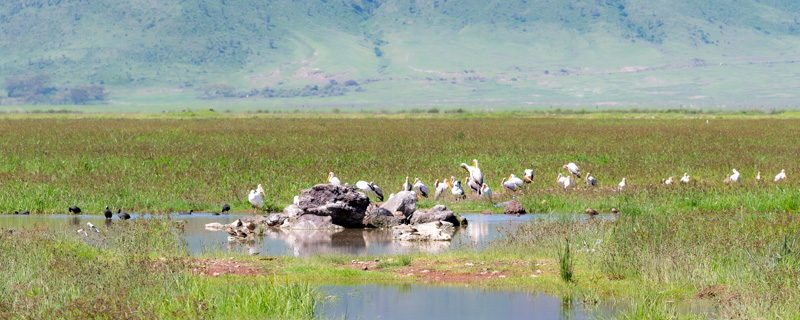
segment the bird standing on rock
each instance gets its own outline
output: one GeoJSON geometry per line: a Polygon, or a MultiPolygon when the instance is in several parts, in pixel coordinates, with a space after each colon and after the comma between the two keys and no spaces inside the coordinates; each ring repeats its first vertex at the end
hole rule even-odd
{"type": "Polygon", "coordinates": [[[333,172],[329,172],[328,177],[326,180],[326,183],[330,183],[332,185],[341,185],[341,184],[340,180],[336,177],[335,177],[333,172]]]}
{"type": "Polygon", "coordinates": [[[418,199],[420,195],[423,197],[427,198],[428,196],[428,188],[421,182],[419,178],[415,178],[414,184],[413,185],[414,191],[416,191],[418,195],[418,199]]]}
{"type": "Polygon", "coordinates": [[[253,214],[257,213],[256,212],[256,208],[260,208],[264,206],[264,201],[262,197],[262,194],[266,199],[266,196],[263,188],[261,184],[259,184],[257,188],[257,190],[251,190],[248,196],[248,199],[251,204],[253,208],[253,214]]]}

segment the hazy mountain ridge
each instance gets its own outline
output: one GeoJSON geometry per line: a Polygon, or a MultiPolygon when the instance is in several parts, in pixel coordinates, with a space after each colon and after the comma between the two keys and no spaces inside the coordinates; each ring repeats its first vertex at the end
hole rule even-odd
{"type": "MultiPolygon", "coordinates": [[[[676,1],[662,2],[611,0],[593,1],[491,1],[461,0],[377,1],[359,0],[323,1],[185,0],[176,2],[85,0],[14,0],[0,3],[0,74],[4,77],[45,73],[58,85],[102,84],[119,92],[132,88],[195,88],[205,84],[226,83],[241,91],[271,87],[293,88],[350,79],[375,83],[364,88],[373,93],[390,90],[416,95],[421,82],[430,88],[430,97],[467,94],[474,101],[512,94],[521,86],[538,92],[533,97],[560,96],[551,102],[569,100],[568,86],[602,84],[601,96],[587,100],[579,94],[580,103],[605,100],[624,101],[630,80],[603,79],[602,75],[714,65],[764,63],[771,61],[792,61],[800,51],[798,39],[800,4],[792,1],[676,1]],[[507,87],[511,81],[567,75],[592,77],[570,85],[571,79],[555,88],[551,80],[507,87]],[[616,89],[612,83],[622,81],[616,89]]],[[[680,86],[664,92],[680,92],[694,83],[705,85],[714,79],[688,79],[676,74],[663,81],[666,86],[680,86]]],[[[749,74],[749,70],[726,70],[734,75],[749,74]]],[[[348,98],[341,98],[332,103],[347,103],[348,98]]],[[[687,97],[704,96],[688,92],[687,97]]]]}

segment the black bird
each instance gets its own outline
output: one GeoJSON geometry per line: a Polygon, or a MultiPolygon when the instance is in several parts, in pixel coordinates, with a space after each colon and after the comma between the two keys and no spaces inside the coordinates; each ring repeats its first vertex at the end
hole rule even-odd
{"type": "Polygon", "coordinates": [[[180,215],[191,215],[193,213],[193,209],[188,212],[180,212],[180,215]]]}
{"type": "Polygon", "coordinates": [[[68,210],[72,213],[77,214],[81,213],[81,209],[79,207],[75,206],[71,206],[68,210]]]}
{"type": "Polygon", "coordinates": [[[15,211],[14,214],[25,215],[29,215],[30,212],[26,210],[26,211],[19,212],[15,211]]]}
{"type": "Polygon", "coordinates": [[[106,206],[104,213],[105,218],[107,219],[111,219],[113,215],[112,211],[110,210],[108,206],[106,206]]]}
{"type": "Polygon", "coordinates": [[[129,214],[127,213],[121,212],[121,209],[118,209],[118,213],[117,214],[120,220],[126,220],[131,218],[129,214]]]}
{"type": "Polygon", "coordinates": [[[215,212],[211,214],[214,216],[217,216],[221,214],[217,212],[215,212]]]}
{"type": "Polygon", "coordinates": [[[230,211],[230,206],[228,204],[224,204],[226,205],[223,205],[221,213],[224,214],[225,214],[230,211]]]}

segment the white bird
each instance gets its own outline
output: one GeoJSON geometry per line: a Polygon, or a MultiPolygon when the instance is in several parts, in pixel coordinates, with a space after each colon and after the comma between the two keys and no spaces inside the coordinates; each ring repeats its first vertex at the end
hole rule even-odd
{"type": "Polygon", "coordinates": [[[299,205],[299,196],[295,195],[297,196],[294,196],[293,200],[293,204],[295,205],[299,205]]]}
{"type": "Polygon", "coordinates": [[[84,236],[88,236],[88,233],[82,228],[77,230],[77,233],[82,235],[84,236]]]}
{"type": "Polygon", "coordinates": [[[689,177],[688,173],[684,173],[683,177],[680,179],[681,183],[689,183],[690,181],[690,175],[689,177]]]}
{"type": "Polygon", "coordinates": [[[522,179],[518,178],[513,174],[510,174],[508,181],[514,183],[516,186],[517,184],[517,189],[523,188],[524,182],[522,179]]]}
{"type": "Polygon", "coordinates": [[[774,182],[778,182],[780,180],[786,179],[786,176],[785,169],[782,169],[780,173],[775,176],[774,181],[774,182]]]}
{"type": "Polygon", "coordinates": [[[410,182],[409,184],[409,177],[407,176],[406,175],[405,182],[402,186],[402,191],[411,191],[413,190],[413,186],[410,182]]]}
{"type": "Polygon", "coordinates": [[[730,181],[733,182],[741,182],[741,177],[739,172],[735,169],[733,169],[734,174],[730,176],[730,181]]]}
{"type": "Polygon", "coordinates": [[[461,180],[455,180],[451,188],[451,194],[458,198],[462,198],[463,199],[465,197],[464,190],[461,184],[461,180]]]}
{"type": "Polygon", "coordinates": [[[562,167],[567,170],[573,175],[580,179],[581,177],[579,169],[575,163],[570,162],[562,167]]]}
{"type": "Polygon", "coordinates": [[[597,184],[597,180],[590,174],[592,173],[587,173],[586,180],[587,185],[593,187],[595,187],[597,184]]]}
{"type": "Polygon", "coordinates": [[[253,208],[253,214],[255,214],[256,210],[256,208],[260,208],[263,207],[264,202],[262,196],[263,195],[265,199],[266,197],[263,187],[260,183],[257,188],[257,190],[251,190],[248,196],[248,199],[251,204],[253,208]]]}
{"type": "Polygon", "coordinates": [[[481,189],[481,195],[491,200],[492,196],[492,192],[488,185],[485,183],[483,183],[481,189]]]}
{"type": "Polygon", "coordinates": [[[378,198],[379,201],[383,201],[383,193],[381,189],[372,182],[360,181],[358,181],[355,186],[368,196],[373,195],[378,198]]]}
{"type": "Polygon", "coordinates": [[[674,181],[673,177],[670,177],[664,181],[665,186],[666,185],[670,185],[674,183],[674,181]]]}
{"type": "Polygon", "coordinates": [[[465,180],[468,187],[473,193],[480,194],[481,185],[477,184],[471,177],[467,177],[465,180]]]}
{"type": "Polygon", "coordinates": [[[482,173],[478,166],[478,163],[476,159],[473,159],[473,166],[469,166],[465,163],[462,163],[460,166],[466,170],[468,173],[469,171],[470,176],[479,187],[478,189],[480,190],[483,183],[484,178],[482,173]]]}
{"type": "Polygon", "coordinates": [[[567,189],[571,186],[574,186],[574,181],[570,178],[572,177],[564,176],[560,173],[559,173],[557,177],[557,184],[562,187],[566,190],[567,189]]]}
{"type": "Polygon", "coordinates": [[[621,189],[628,186],[628,184],[626,180],[626,178],[622,178],[622,180],[618,185],[620,188],[621,189]]]}
{"type": "Polygon", "coordinates": [[[450,187],[447,179],[444,179],[444,182],[439,182],[438,178],[434,184],[435,193],[434,198],[437,199],[443,194],[447,192],[447,191],[450,187]]]}
{"type": "Polygon", "coordinates": [[[413,186],[414,190],[418,193],[418,198],[420,194],[421,195],[426,198],[428,197],[428,188],[421,182],[419,178],[415,178],[415,181],[413,186]]]}
{"type": "Polygon", "coordinates": [[[525,169],[523,175],[523,180],[525,184],[529,184],[532,182],[533,176],[534,174],[532,169],[525,169]]]}
{"type": "Polygon", "coordinates": [[[521,189],[524,183],[522,180],[516,177],[512,174],[511,174],[508,179],[504,178],[502,180],[501,185],[506,189],[510,191],[515,191],[521,189]]]}
{"type": "Polygon", "coordinates": [[[326,183],[330,183],[332,185],[341,185],[341,184],[340,180],[336,177],[335,177],[333,172],[329,172],[328,177],[326,180],[326,183]]]}
{"type": "Polygon", "coordinates": [[[99,231],[91,222],[87,222],[87,225],[89,229],[97,233],[99,233],[99,231]]]}
{"type": "Polygon", "coordinates": [[[757,174],[756,179],[756,183],[759,183],[761,180],[761,173],[760,170],[757,174]]]}

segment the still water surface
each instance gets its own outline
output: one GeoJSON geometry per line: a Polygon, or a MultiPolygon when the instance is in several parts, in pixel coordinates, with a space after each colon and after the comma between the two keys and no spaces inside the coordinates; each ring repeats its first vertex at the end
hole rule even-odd
{"type": "MultiPolygon", "coordinates": [[[[276,228],[266,228],[264,237],[248,242],[229,242],[227,232],[204,229],[206,224],[216,222],[226,224],[247,216],[234,214],[217,216],[201,213],[190,215],[172,215],[173,220],[185,221],[184,235],[192,254],[222,250],[234,253],[255,254],[270,256],[288,255],[299,256],[311,256],[317,254],[382,255],[391,255],[418,252],[436,253],[455,248],[471,248],[480,249],[499,237],[503,236],[506,231],[514,229],[521,223],[538,219],[551,219],[551,215],[532,214],[518,216],[502,215],[462,214],[468,219],[468,227],[458,227],[453,241],[415,242],[393,241],[391,230],[369,229],[321,230],[288,230],[276,228]]],[[[133,223],[144,217],[134,216],[130,221],[121,221],[115,218],[108,222],[100,215],[0,215],[0,228],[12,229],[41,223],[55,227],[78,230],[86,227],[86,222],[91,222],[103,232],[107,230],[105,224],[133,223]]],[[[586,215],[575,216],[580,219],[586,215]]]]}

